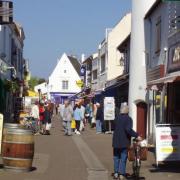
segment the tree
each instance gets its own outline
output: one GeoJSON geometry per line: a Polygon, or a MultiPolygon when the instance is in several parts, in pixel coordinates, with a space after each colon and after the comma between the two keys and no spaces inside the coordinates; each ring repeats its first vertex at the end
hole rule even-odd
{"type": "Polygon", "coordinates": [[[46,82],[47,81],[43,78],[39,78],[38,83],[39,84],[46,82]]]}
{"type": "Polygon", "coordinates": [[[46,82],[47,81],[43,78],[39,78],[35,76],[32,76],[29,82],[29,86],[30,90],[34,90],[34,87],[39,84],[46,82]]]}
{"type": "Polygon", "coordinates": [[[38,77],[31,77],[29,82],[29,86],[30,90],[34,90],[34,88],[37,84],[38,86],[38,79],[39,81],[38,77]]]}

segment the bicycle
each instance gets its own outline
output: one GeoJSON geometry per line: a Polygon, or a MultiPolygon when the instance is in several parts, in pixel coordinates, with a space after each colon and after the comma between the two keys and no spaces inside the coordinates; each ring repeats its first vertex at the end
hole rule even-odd
{"type": "Polygon", "coordinates": [[[140,175],[141,161],[147,160],[147,148],[145,147],[141,147],[140,141],[138,139],[134,138],[133,141],[132,147],[130,149],[128,154],[128,158],[131,162],[132,161],[133,177],[133,179],[137,180],[140,179],[144,179],[146,178],[141,178],[140,175]]]}

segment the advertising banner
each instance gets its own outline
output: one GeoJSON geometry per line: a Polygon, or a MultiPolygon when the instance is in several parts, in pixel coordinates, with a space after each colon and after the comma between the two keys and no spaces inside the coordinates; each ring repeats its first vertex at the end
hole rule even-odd
{"type": "Polygon", "coordinates": [[[158,124],[160,125],[156,125],[156,157],[157,165],[160,160],[160,162],[165,161],[180,161],[180,125],[168,125],[158,124]]]}
{"type": "Polygon", "coordinates": [[[115,102],[114,97],[105,97],[104,100],[104,120],[108,120],[108,121],[116,119],[115,118],[115,102]]]}

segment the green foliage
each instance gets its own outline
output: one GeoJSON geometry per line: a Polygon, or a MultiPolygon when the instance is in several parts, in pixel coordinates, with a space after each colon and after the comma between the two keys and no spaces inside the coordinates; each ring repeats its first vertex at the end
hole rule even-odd
{"type": "Polygon", "coordinates": [[[44,82],[45,82],[47,81],[43,78],[39,78],[34,76],[35,77],[32,76],[29,82],[29,84],[30,90],[34,90],[34,88],[35,86],[44,82]]]}

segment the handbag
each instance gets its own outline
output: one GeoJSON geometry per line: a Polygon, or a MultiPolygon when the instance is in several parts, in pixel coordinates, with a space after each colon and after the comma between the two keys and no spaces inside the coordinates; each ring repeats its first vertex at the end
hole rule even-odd
{"type": "Polygon", "coordinates": [[[71,129],[75,129],[76,127],[76,123],[74,119],[72,119],[71,124],[71,129]]]}

